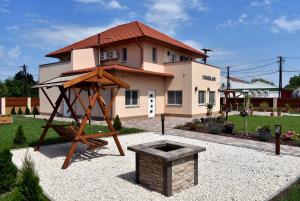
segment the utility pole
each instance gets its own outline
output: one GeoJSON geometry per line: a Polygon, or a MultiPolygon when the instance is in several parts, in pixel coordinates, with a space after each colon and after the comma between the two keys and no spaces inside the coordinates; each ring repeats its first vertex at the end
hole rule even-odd
{"type": "Polygon", "coordinates": [[[279,62],[278,60],[279,66],[279,85],[278,85],[279,87],[278,98],[281,98],[282,92],[282,76],[283,68],[284,58],[281,56],[277,57],[279,58],[279,62]]]}
{"type": "MultiPolygon", "coordinates": [[[[228,97],[229,99],[230,95],[229,91],[225,92],[225,97],[226,113],[226,122],[228,119],[228,114],[229,110],[228,97]],[[228,96],[229,93],[229,97],[228,96]]],[[[227,90],[231,89],[230,88],[230,68],[229,66],[225,67],[227,68],[227,88],[226,86],[227,90]]]]}
{"type": "Polygon", "coordinates": [[[230,89],[230,67],[229,66],[225,67],[227,68],[227,89],[230,89]]]}
{"type": "Polygon", "coordinates": [[[24,92],[23,93],[25,97],[28,97],[28,93],[27,80],[27,67],[24,63],[21,67],[22,67],[23,75],[23,80],[24,88],[24,92]]]}

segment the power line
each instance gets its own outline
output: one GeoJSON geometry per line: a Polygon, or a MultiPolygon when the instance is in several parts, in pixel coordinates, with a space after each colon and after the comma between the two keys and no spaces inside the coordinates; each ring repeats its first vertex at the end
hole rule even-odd
{"type": "Polygon", "coordinates": [[[252,77],[256,77],[260,76],[273,74],[279,72],[279,70],[276,71],[274,71],[269,73],[254,75],[248,76],[234,77],[237,78],[243,78],[252,77]]]}
{"type": "MultiPolygon", "coordinates": [[[[230,65],[230,67],[237,67],[249,65],[258,63],[262,63],[263,62],[272,60],[276,58],[277,57],[271,57],[273,58],[269,58],[260,60],[250,61],[246,63],[233,65],[230,65]]],[[[224,69],[226,68],[225,66],[224,69]]]]}
{"type": "Polygon", "coordinates": [[[271,62],[273,63],[269,63],[264,65],[248,68],[239,70],[231,71],[232,72],[241,72],[245,71],[252,70],[265,67],[269,66],[278,62],[271,62]]]}

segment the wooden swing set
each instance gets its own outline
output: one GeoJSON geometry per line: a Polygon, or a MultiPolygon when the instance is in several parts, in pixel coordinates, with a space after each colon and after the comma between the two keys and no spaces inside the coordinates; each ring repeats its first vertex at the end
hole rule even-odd
{"type": "Polygon", "coordinates": [[[112,136],[116,144],[121,156],[125,155],[117,136],[118,132],[114,128],[111,122],[110,112],[111,112],[115,98],[120,88],[128,89],[129,85],[112,75],[102,70],[101,67],[97,67],[94,71],[67,76],[61,76],[34,86],[34,88],[40,88],[53,108],[53,111],[45,126],[43,126],[43,130],[39,140],[35,147],[35,151],[38,151],[44,139],[49,128],[54,129],[63,139],[73,142],[63,164],[62,169],[66,169],[69,165],[71,159],[77,147],[79,142],[87,145],[89,151],[90,150],[104,146],[108,144],[107,141],[99,139],[101,137],[107,137],[112,136]],[[111,132],[105,133],[85,134],[84,130],[88,121],[91,120],[91,113],[97,102],[103,114],[103,117],[107,124],[110,131],[111,132]],[[53,121],[63,100],[64,100],[68,107],[72,117],[76,121],[75,125],[60,125],[52,124],[53,121]],[[45,90],[46,89],[56,87],[59,89],[60,93],[54,105],[45,90]],[[81,122],[80,121],[73,107],[77,99],[85,112],[81,122]],[[105,90],[111,90],[112,95],[109,104],[106,105],[101,92],[105,90]],[[82,91],[86,91],[88,95],[88,107],[81,96],[82,91]],[[71,102],[71,98],[70,94],[72,90],[74,93],[74,98],[71,102]]]}

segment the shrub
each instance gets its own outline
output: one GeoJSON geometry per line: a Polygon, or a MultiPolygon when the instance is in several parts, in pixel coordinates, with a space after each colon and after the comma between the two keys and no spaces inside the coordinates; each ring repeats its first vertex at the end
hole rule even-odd
{"type": "Polygon", "coordinates": [[[270,140],[272,136],[270,126],[268,125],[264,125],[260,127],[257,130],[258,138],[262,140],[263,141],[268,141],[270,140]]]}
{"type": "Polygon", "coordinates": [[[261,102],[259,108],[260,106],[260,110],[265,111],[269,108],[269,106],[268,102],[264,101],[265,102],[261,102]]]}
{"type": "Polygon", "coordinates": [[[43,197],[42,190],[39,184],[39,178],[36,172],[33,161],[31,159],[28,155],[26,155],[23,164],[21,171],[21,176],[20,180],[18,184],[18,190],[21,195],[22,199],[23,200],[38,201],[43,200],[43,197]]]}
{"type": "Polygon", "coordinates": [[[285,106],[286,113],[287,112],[292,113],[293,112],[293,108],[289,105],[291,104],[286,103],[285,106]]]}
{"type": "Polygon", "coordinates": [[[11,114],[14,115],[16,114],[16,111],[14,106],[11,110],[11,114]]]}
{"type": "Polygon", "coordinates": [[[211,122],[207,124],[207,129],[208,133],[215,134],[220,134],[222,131],[223,125],[219,123],[213,122],[211,122]]]}
{"type": "Polygon", "coordinates": [[[234,123],[228,121],[224,123],[224,130],[226,134],[232,134],[233,132],[234,127],[234,123]]]}
{"type": "Polygon", "coordinates": [[[120,131],[122,128],[122,124],[118,115],[117,114],[115,120],[114,118],[113,127],[116,129],[114,130],[120,131]]]}
{"type": "Polygon", "coordinates": [[[12,155],[8,149],[1,151],[0,154],[0,194],[11,190],[15,183],[15,181],[17,173],[17,169],[10,159],[12,159],[12,155]]]}
{"type": "Polygon", "coordinates": [[[24,134],[23,128],[21,124],[20,126],[19,124],[18,129],[15,135],[14,142],[15,145],[18,145],[26,143],[26,139],[27,140],[24,134]]]}
{"type": "Polygon", "coordinates": [[[19,107],[18,111],[18,115],[22,115],[23,113],[20,107],[19,107]]]}
{"type": "Polygon", "coordinates": [[[30,115],[31,114],[30,111],[29,107],[27,106],[25,111],[25,115],[30,115]]]}
{"type": "Polygon", "coordinates": [[[33,109],[32,113],[35,117],[35,115],[39,115],[39,112],[36,106],[34,106],[33,109]]]}

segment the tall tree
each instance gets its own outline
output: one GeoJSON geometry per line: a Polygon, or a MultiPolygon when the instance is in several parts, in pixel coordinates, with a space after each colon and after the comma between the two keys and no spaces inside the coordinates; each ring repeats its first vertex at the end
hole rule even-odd
{"type": "Polygon", "coordinates": [[[26,79],[24,76],[23,71],[20,71],[14,75],[14,77],[9,78],[3,81],[0,81],[0,97],[24,97],[26,96],[26,92],[30,97],[37,97],[38,95],[38,90],[36,89],[32,89],[32,86],[36,84],[37,82],[34,80],[32,75],[28,73],[26,75],[26,79]],[[27,82],[26,89],[24,87],[24,81],[26,81],[27,82]]]}
{"type": "Polygon", "coordinates": [[[291,77],[290,77],[288,85],[285,86],[285,88],[290,89],[296,89],[300,87],[300,73],[299,75],[295,75],[291,77]]]}

